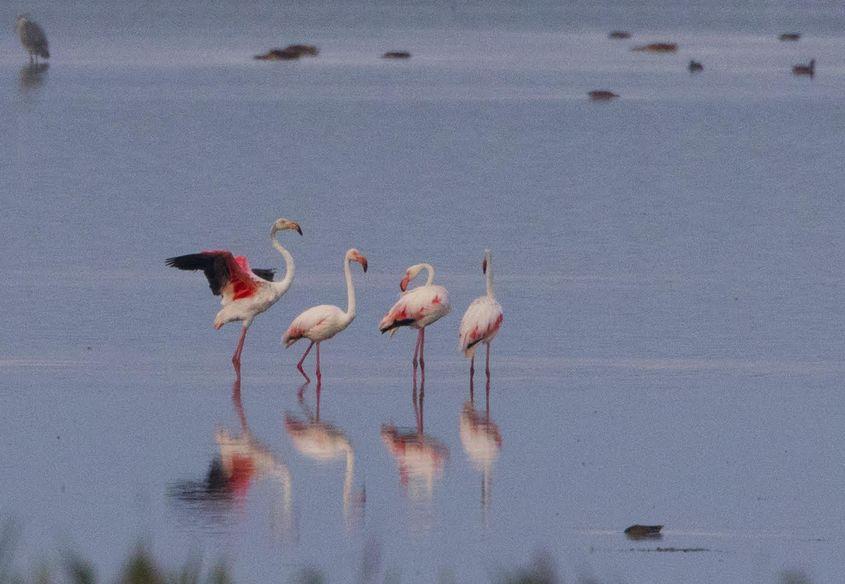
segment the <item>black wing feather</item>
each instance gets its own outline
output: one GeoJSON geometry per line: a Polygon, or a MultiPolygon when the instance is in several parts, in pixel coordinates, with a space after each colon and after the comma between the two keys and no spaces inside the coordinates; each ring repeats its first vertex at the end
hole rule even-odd
{"type": "Polygon", "coordinates": [[[413,319],[405,319],[401,320],[395,321],[392,324],[380,330],[382,334],[391,330],[405,326],[409,326],[416,321],[413,319]]]}
{"type": "Polygon", "coordinates": [[[268,281],[273,282],[275,273],[275,269],[265,269],[255,268],[251,270],[255,275],[264,280],[268,281]]]}
{"type": "Polygon", "coordinates": [[[222,289],[229,281],[229,274],[225,258],[220,254],[205,254],[199,253],[167,258],[166,265],[183,270],[203,270],[213,294],[220,295],[222,289]]]}

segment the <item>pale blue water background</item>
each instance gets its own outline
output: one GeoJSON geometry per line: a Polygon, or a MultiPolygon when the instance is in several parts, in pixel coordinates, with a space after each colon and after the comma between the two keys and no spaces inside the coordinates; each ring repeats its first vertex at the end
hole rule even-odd
{"type": "Polygon", "coordinates": [[[511,6],[505,3],[372,3],[341,8],[328,4],[217,3],[139,4],[33,2],[26,7],[48,32],[54,57],[40,80],[21,83],[25,57],[10,29],[19,6],[0,6],[0,123],[3,328],[0,334],[0,514],[23,525],[20,563],[28,565],[68,547],[90,557],[110,576],[139,537],[172,564],[195,554],[229,561],[239,582],[286,581],[305,566],[318,566],[333,582],[353,581],[369,541],[381,547],[382,571],[406,582],[483,582],[545,548],[568,578],[585,573],[626,582],[772,582],[783,567],[802,567],[819,582],[837,582],[844,570],[845,498],[842,305],[845,47],[845,14],[837,3],[758,3],[727,8],[718,3],[511,6]],[[284,235],[299,267],[293,289],[251,328],[244,354],[243,405],[252,434],[290,471],[290,509],[273,478],[256,481],[240,504],[209,515],[172,498],[173,485],[203,479],[216,452],[215,429],[239,433],[229,360],[238,329],[212,330],[217,305],[202,276],[165,269],[163,257],[222,246],[247,255],[255,267],[281,264],[266,238],[271,223],[280,214],[300,221],[305,236],[284,235]],[[321,416],[345,431],[355,450],[355,489],[367,488],[363,517],[346,522],[342,510],[343,460],[320,464],[296,452],[282,424],[285,411],[300,414],[294,365],[304,347],[281,350],[280,334],[297,313],[311,304],[345,301],[339,258],[353,244],[369,256],[370,273],[353,268],[360,313],[350,329],[325,345],[321,416]],[[412,502],[379,435],[382,423],[413,426],[410,373],[411,334],[381,338],[375,324],[394,299],[406,265],[430,260],[452,295],[453,313],[428,332],[425,429],[451,452],[429,502],[412,502]],[[457,326],[465,306],[485,289],[479,264],[484,246],[492,247],[505,325],[494,346],[491,412],[504,441],[492,471],[489,509],[482,510],[482,474],[469,460],[459,438],[459,414],[468,395],[466,362],[455,351],[457,326]],[[293,63],[254,63],[252,53],[301,40],[320,45],[320,57],[293,63]],[[666,524],[661,542],[629,542],[620,531],[634,522],[666,524]],[[633,43],[659,40],[680,42],[678,55],[656,56],[628,52],[633,43]],[[792,78],[790,66],[816,57],[816,79],[792,78]],[[591,104],[584,94],[600,87],[624,96],[611,104],[591,104]],[[382,62],[376,56],[393,48],[413,51],[409,62],[382,62]],[[646,553],[657,546],[708,548],[700,553],[646,553]],[[689,77],[684,66],[691,57],[705,62],[705,73],[689,77]],[[635,40],[608,41],[608,29],[631,29],[635,40]],[[777,33],[803,31],[799,43],[779,43],[777,33]]]}

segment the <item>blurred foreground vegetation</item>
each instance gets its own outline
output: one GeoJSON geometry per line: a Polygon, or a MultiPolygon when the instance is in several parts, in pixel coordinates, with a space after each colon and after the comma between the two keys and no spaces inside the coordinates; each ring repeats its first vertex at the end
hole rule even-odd
{"type": "MultiPolygon", "coordinates": [[[[189,560],[181,566],[174,568],[167,567],[155,558],[147,546],[139,545],[131,550],[116,577],[106,579],[99,575],[91,563],[74,554],[64,553],[59,560],[49,563],[44,563],[24,573],[17,570],[14,556],[19,532],[13,525],[0,526],[0,584],[96,584],[104,582],[113,582],[117,584],[234,584],[229,569],[223,564],[217,564],[207,569],[199,558],[189,560]]],[[[502,571],[490,578],[493,584],[565,584],[563,579],[559,577],[553,558],[547,554],[539,553],[525,566],[502,571]]],[[[380,577],[380,555],[376,547],[371,547],[365,553],[356,580],[362,584],[399,584],[402,578],[397,574],[391,574],[380,577]]],[[[316,568],[306,568],[291,579],[291,584],[329,584],[329,580],[316,568]]],[[[807,575],[799,571],[787,571],[780,574],[775,584],[813,584],[807,575]]],[[[575,579],[574,584],[603,584],[599,579],[583,576],[575,579]]],[[[457,579],[442,573],[436,584],[457,584],[457,579]]],[[[270,577],[267,582],[278,581],[270,577]]]]}

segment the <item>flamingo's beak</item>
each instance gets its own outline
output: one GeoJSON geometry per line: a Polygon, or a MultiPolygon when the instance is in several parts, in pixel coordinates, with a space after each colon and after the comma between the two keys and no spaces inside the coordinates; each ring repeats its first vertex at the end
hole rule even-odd
{"type": "Polygon", "coordinates": [[[406,273],[405,277],[401,281],[399,286],[401,291],[404,292],[407,290],[408,285],[410,281],[410,276],[406,273]]]}
{"type": "Polygon", "coordinates": [[[302,231],[300,226],[298,223],[294,222],[292,222],[292,226],[291,228],[298,232],[301,236],[302,235],[302,231]]]}
{"type": "Polygon", "coordinates": [[[482,269],[484,274],[486,275],[487,265],[487,260],[485,257],[482,264],[482,269]]]}
{"type": "Polygon", "coordinates": [[[362,255],[358,255],[355,259],[355,261],[359,262],[362,266],[364,272],[366,273],[368,268],[368,262],[366,257],[362,255]]]}

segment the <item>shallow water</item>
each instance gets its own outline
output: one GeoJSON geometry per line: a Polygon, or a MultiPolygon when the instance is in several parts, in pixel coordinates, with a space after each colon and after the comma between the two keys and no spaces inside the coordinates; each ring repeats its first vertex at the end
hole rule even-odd
{"type": "Polygon", "coordinates": [[[368,551],[379,550],[382,574],[400,575],[402,582],[484,581],[545,548],[568,577],[585,573],[626,582],[701,581],[770,582],[783,567],[803,567],[821,583],[842,574],[843,500],[842,304],[843,204],[841,197],[845,65],[842,17],[831,3],[730,10],[616,6],[525,11],[502,5],[441,6],[375,6],[359,11],[297,5],[282,17],[260,2],[237,11],[189,4],[124,13],[105,5],[44,6],[30,7],[49,33],[54,57],[45,71],[29,71],[12,34],[0,40],[0,140],[5,325],[0,332],[0,515],[22,523],[21,562],[35,562],[58,549],[76,549],[111,575],[139,537],[174,564],[195,552],[229,561],[239,581],[286,580],[305,566],[317,566],[334,581],[348,581],[368,551]],[[217,307],[202,276],[165,269],[163,257],[221,246],[248,255],[256,267],[278,267],[280,259],[266,241],[271,222],[280,214],[300,221],[304,234],[282,236],[298,263],[294,287],[249,330],[239,395],[229,361],[238,329],[210,327],[217,307]],[[411,436],[418,430],[411,383],[412,334],[380,337],[375,325],[394,299],[405,266],[430,260],[450,292],[454,312],[428,332],[423,453],[411,460],[393,455],[384,440],[391,425],[411,436]],[[302,446],[284,422],[317,416],[314,384],[302,392],[294,365],[305,346],[282,350],[280,334],[297,313],[312,304],[345,302],[340,257],[353,244],[369,257],[369,273],[353,268],[360,309],[352,327],[324,346],[320,421],[332,425],[333,447],[320,455],[302,446]],[[507,318],[494,346],[489,418],[499,432],[486,425],[483,374],[477,378],[472,418],[466,363],[455,351],[459,315],[485,287],[479,264],[485,246],[493,249],[498,294],[507,318]],[[257,63],[250,55],[288,40],[320,44],[321,56],[295,63],[257,63]],[[666,524],[660,542],[628,542],[621,530],[634,522],[666,524]],[[656,56],[629,52],[632,43],[666,39],[681,43],[678,55],[656,56]],[[792,78],[788,67],[815,56],[820,64],[814,80],[792,78]],[[607,41],[605,31],[626,26],[647,32],[629,42],[607,41]],[[623,96],[609,104],[589,103],[587,90],[609,88],[623,96]],[[381,62],[381,51],[407,48],[415,54],[409,62],[381,62]],[[805,33],[800,43],[779,43],[774,36],[789,29],[805,33]],[[705,72],[690,77],[684,66],[691,57],[705,62],[705,72]],[[657,547],[706,549],[695,553],[644,553],[657,547]],[[225,489],[218,478],[226,465],[238,470],[225,489]]]}

